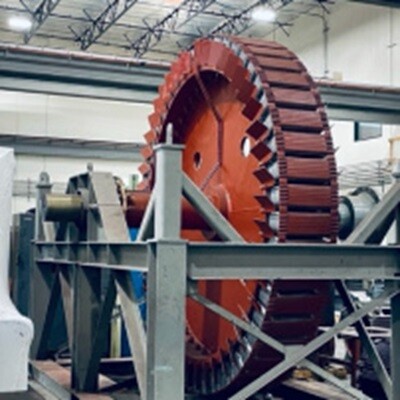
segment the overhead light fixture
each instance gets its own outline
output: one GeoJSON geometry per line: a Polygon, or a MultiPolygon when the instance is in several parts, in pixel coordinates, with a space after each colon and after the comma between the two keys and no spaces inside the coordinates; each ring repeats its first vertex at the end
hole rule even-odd
{"type": "Polygon", "coordinates": [[[8,20],[8,25],[10,29],[19,32],[28,32],[32,27],[32,21],[28,18],[24,16],[11,16],[8,20]]]}
{"type": "Polygon", "coordinates": [[[276,11],[270,7],[266,6],[262,6],[254,8],[251,15],[253,20],[260,22],[272,22],[276,20],[276,11]]]}

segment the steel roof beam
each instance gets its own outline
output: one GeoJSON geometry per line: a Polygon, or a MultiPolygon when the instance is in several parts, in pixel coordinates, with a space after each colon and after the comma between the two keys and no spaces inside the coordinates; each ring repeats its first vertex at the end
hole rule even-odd
{"type": "MultiPolygon", "coordinates": [[[[0,45],[0,89],[29,92],[88,97],[122,101],[149,103],[153,101],[157,94],[158,86],[162,84],[164,75],[168,72],[169,64],[165,63],[160,64],[140,62],[127,58],[109,57],[77,52],[66,52],[65,54],[55,51],[49,53],[38,48],[32,47],[29,52],[26,48],[18,48],[14,46],[0,45]]],[[[348,84],[341,82],[330,82],[324,80],[316,82],[327,108],[327,112],[330,119],[385,123],[390,124],[400,124],[400,90],[394,88],[348,84]]]]}
{"type": "Polygon", "coordinates": [[[24,43],[28,44],[30,40],[40,28],[61,1],[62,0],[43,0],[35,10],[33,10],[26,4],[24,0],[20,0],[20,2],[29,13],[33,19],[33,23],[32,27],[28,32],[24,34],[24,43]]]}
{"type": "Polygon", "coordinates": [[[126,161],[140,162],[142,159],[140,151],[143,145],[139,143],[91,140],[75,139],[57,137],[20,135],[0,134],[0,146],[13,148],[16,155],[28,155],[58,157],[86,159],[96,159],[126,161]]]}
{"type": "Polygon", "coordinates": [[[144,22],[147,27],[145,32],[140,37],[129,43],[130,48],[134,51],[134,56],[139,57],[143,56],[148,51],[158,43],[160,42],[165,32],[166,27],[173,31],[174,31],[178,28],[177,23],[180,14],[183,10],[187,12],[187,17],[183,22],[179,24],[179,28],[199,14],[203,12],[217,0],[184,0],[162,19],[153,25],[149,25],[144,22]]]}
{"type": "Polygon", "coordinates": [[[386,7],[400,8],[400,2],[397,0],[351,0],[352,2],[368,4],[369,5],[374,5],[386,7]]]}
{"type": "MultiPolygon", "coordinates": [[[[273,1],[257,0],[251,4],[247,7],[243,9],[238,12],[228,16],[219,24],[210,31],[207,36],[210,37],[220,33],[229,34],[240,34],[246,30],[251,26],[252,19],[250,13],[256,8],[263,4],[267,4],[271,7],[276,11],[284,7],[293,2],[293,0],[283,0],[273,1]]],[[[275,20],[275,24],[279,27],[282,28],[284,25],[275,20]]]]}
{"type": "Polygon", "coordinates": [[[112,0],[108,5],[95,19],[91,18],[89,14],[84,10],[85,15],[87,16],[90,23],[88,27],[80,34],[76,34],[73,28],[70,27],[71,31],[76,35],[75,40],[80,43],[80,47],[82,50],[86,50],[93,44],[103,35],[139,1],[137,0],[112,0]]]}
{"type": "Polygon", "coordinates": [[[131,59],[114,57],[105,57],[84,53],[71,52],[43,51],[37,48],[31,48],[31,52],[21,49],[15,49],[10,46],[0,46],[0,89],[29,92],[43,93],[118,100],[123,101],[150,103],[156,95],[158,86],[163,82],[163,76],[169,70],[167,65],[153,65],[153,63],[137,62],[131,59]]]}

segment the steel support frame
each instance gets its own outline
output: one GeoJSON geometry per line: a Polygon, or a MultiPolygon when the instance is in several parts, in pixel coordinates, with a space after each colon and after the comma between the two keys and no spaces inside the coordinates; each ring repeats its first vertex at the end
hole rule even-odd
{"type": "MultiPolygon", "coordinates": [[[[1,44],[0,49],[0,88],[6,90],[73,96],[131,102],[151,103],[157,93],[158,86],[162,84],[164,75],[168,72],[169,64],[154,65],[147,63],[142,65],[129,58],[113,58],[77,52],[45,51],[39,48],[32,47],[28,49],[1,44]]],[[[328,115],[330,119],[396,124],[400,124],[400,92],[389,88],[366,86],[358,86],[321,81],[316,81],[317,85],[327,109],[328,115]]]]}
{"type": "Polygon", "coordinates": [[[24,35],[24,43],[28,44],[30,40],[40,28],[47,19],[62,0],[42,0],[35,10],[32,11],[30,7],[26,3],[24,0],[19,0],[25,8],[31,15],[33,22],[31,29],[26,33],[24,35]]]}
{"type": "MultiPolygon", "coordinates": [[[[76,34],[75,40],[80,43],[81,50],[86,50],[100,38],[104,34],[136,4],[139,0],[123,0],[122,2],[119,0],[111,0],[97,17],[92,18],[86,10],[82,10],[87,17],[89,24],[83,31],[81,34],[76,34]]],[[[69,28],[75,33],[72,27],[69,28]]]]}
{"type": "Polygon", "coordinates": [[[165,33],[168,33],[165,27],[172,27],[172,33],[178,28],[175,26],[182,11],[186,9],[188,16],[184,21],[180,23],[179,27],[185,24],[197,15],[204,11],[217,0],[184,0],[178,5],[172,11],[154,24],[150,26],[144,20],[145,32],[136,39],[132,41],[129,41],[129,46],[134,52],[134,57],[141,57],[153,47],[160,42],[165,33]]]}
{"type": "MultiPolygon", "coordinates": [[[[86,177],[93,195],[91,210],[95,223],[84,240],[50,242],[38,241],[36,245],[36,263],[43,269],[51,267],[96,270],[111,268],[116,271],[118,293],[126,300],[121,301],[131,345],[133,349],[135,366],[142,397],[147,400],[184,399],[184,351],[186,278],[190,278],[189,295],[225,318],[247,330],[285,354],[285,360],[234,395],[231,399],[242,399],[252,395],[295,365],[305,365],[321,376],[327,378],[326,374],[307,360],[308,356],[329,340],[342,329],[356,323],[362,333],[362,317],[389,298],[393,297],[392,303],[396,312],[399,301],[397,284],[386,289],[382,296],[359,309],[349,304],[350,316],[303,347],[287,348],[270,337],[198,295],[194,287],[197,279],[309,279],[313,271],[313,279],[336,279],[345,277],[345,270],[354,269],[352,277],[365,278],[378,277],[389,280],[400,280],[399,251],[397,247],[357,246],[353,245],[330,246],[250,245],[242,243],[242,239],[206,198],[180,170],[180,147],[169,144],[160,146],[156,151],[157,163],[156,188],[140,230],[142,239],[146,239],[150,234],[153,221],[155,235],[153,240],[139,243],[128,243],[127,228],[117,195],[110,188],[114,184],[111,175],[94,173],[86,177]],[[182,194],[192,203],[223,239],[233,241],[229,244],[189,244],[179,239],[180,215],[180,199],[182,194]],[[148,307],[147,338],[139,313],[128,270],[148,270],[148,307]]],[[[397,385],[387,380],[385,384],[391,392],[389,400],[400,399],[397,385]]],[[[367,397],[331,378],[330,381],[360,399],[367,397]]],[[[400,191],[398,186],[396,194],[388,197],[386,205],[397,207],[400,191]]],[[[97,349],[91,349],[91,355],[86,355],[79,365],[97,365],[89,360],[97,349]]],[[[398,364],[394,361],[393,382],[400,381],[398,364]]],[[[394,327],[393,338],[399,336],[397,314],[393,318],[394,327]]],[[[393,345],[393,360],[397,360],[397,346],[393,345]]],[[[379,217],[375,216],[369,224],[379,224],[379,217]]],[[[379,371],[379,357],[374,350],[373,355],[377,361],[379,371]]],[[[94,322],[88,329],[93,330],[94,322]]]]}

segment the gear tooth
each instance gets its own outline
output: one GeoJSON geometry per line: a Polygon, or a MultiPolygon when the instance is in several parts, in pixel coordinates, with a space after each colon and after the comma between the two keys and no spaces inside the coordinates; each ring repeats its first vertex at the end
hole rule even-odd
{"type": "Polygon", "coordinates": [[[273,210],[274,208],[274,206],[267,195],[256,195],[258,196],[254,196],[254,197],[263,208],[265,210],[273,210]]]}
{"type": "Polygon", "coordinates": [[[244,116],[250,120],[254,119],[257,114],[260,110],[262,106],[260,102],[256,99],[252,97],[247,102],[242,112],[244,116]]]}
{"type": "Polygon", "coordinates": [[[150,130],[144,135],[145,141],[149,144],[154,144],[156,142],[157,138],[157,137],[156,133],[152,130],[150,130]]]}
{"type": "Polygon", "coordinates": [[[257,143],[256,143],[251,150],[251,153],[260,161],[266,157],[267,155],[271,153],[271,151],[267,145],[262,141],[261,141],[257,143]]]}
{"type": "Polygon", "coordinates": [[[251,97],[255,90],[255,85],[248,80],[247,79],[243,81],[242,81],[238,88],[238,92],[237,96],[238,100],[242,102],[243,103],[247,103],[251,97]]]}
{"type": "Polygon", "coordinates": [[[192,70],[192,58],[190,52],[186,51],[185,51],[183,52],[182,52],[180,57],[182,66],[182,73],[185,75],[189,74],[192,70]]]}
{"type": "Polygon", "coordinates": [[[165,79],[164,86],[169,90],[167,91],[171,91],[171,89],[174,85],[175,80],[175,76],[174,72],[170,70],[165,76],[164,81],[165,79]]]}
{"type": "Polygon", "coordinates": [[[224,75],[226,76],[229,81],[233,81],[236,69],[239,64],[239,62],[236,56],[234,55],[229,51],[226,57],[220,59],[216,68],[217,69],[221,71],[224,71],[224,75]]]}
{"type": "Polygon", "coordinates": [[[149,189],[149,184],[147,180],[143,180],[139,183],[138,183],[135,190],[140,191],[144,191],[148,189],[149,189]]]}
{"type": "Polygon", "coordinates": [[[199,39],[201,40],[196,41],[194,45],[195,58],[200,65],[208,65],[209,57],[211,48],[210,43],[211,42],[207,40],[203,40],[199,39]]]}
{"type": "Polygon", "coordinates": [[[257,120],[253,122],[247,130],[246,132],[255,139],[257,140],[258,139],[268,131],[267,127],[261,122],[257,120]]]}
{"type": "Polygon", "coordinates": [[[149,159],[153,156],[154,152],[154,151],[152,147],[153,146],[147,145],[143,147],[142,148],[140,151],[144,159],[147,160],[149,159]]]}
{"type": "Polygon", "coordinates": [[[253,221],[257,224],[264,238],[271,238],[274,234],[269,225],[265,220],[254,219],[253,221]]]}
{"type": "Polygon", "coordinates": [[[160,126],[162,121],[161,122],[161,117],[159,113],[157,112],[153,112],[148,118],[148,120],[150,124],[150,126],[154,129],[160,126]]]}
{"type": "Polygon", "coordinates": [[[273,176],[270,174],[266,168],[262,166],[254,171],[253,173],[258,180],[259,180],[261,184],[265,184],[269,182],[274,180],[273,176]]]}
{"type": "Polygon", "coordinates": [[[166,106],[163,98],[159,97],[153,101],[153,106],[156,113],[163,114],[166,110],[166,106]]]}
{"type": "Polygon", "coordinates": [[[143,176],[146,176],[151,170],[151,169],[150,165],[146,162],[144,163],[142,163],[138,168],[138,169],[143,176]]]}
{"type": "Polygon", "coordinates": [[[222,43],[216,42],[211,42],[211,46],[210,47],[208,61],[209,65],[216,69],[217,70],[221,70],[220,68],[220,64],[223,59],[226,59],[227,55],[228,55],[229,51],[222,43]]]}
{"type": "Polygon", "coordinates": [[[240,90],[241,88],[246,86],[250,83],[252,85],[247,79],[249,72],[241,63],[242,62],[238,60],[236,63],[234,71],[231,82],[231,85],[235,88],[240,90]]]}

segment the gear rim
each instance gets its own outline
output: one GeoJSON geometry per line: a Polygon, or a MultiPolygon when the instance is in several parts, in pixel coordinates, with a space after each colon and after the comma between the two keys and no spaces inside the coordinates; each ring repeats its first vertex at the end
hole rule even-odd
{"type": "MultiPolygon", "coordinates": [[[[169,113],[178,94],[198,68],[210,68],[210,56],[214,63],[214,67],[226,73],[238,87],[238,100],[243,103],[243,113],[249,120],[247,135],[256,141],[251,150],[251,155],[259,161],[260,168],[253,172],[263,189],[255,196],[268,218],[257,221],[263,241],[283,241],[299,239],[316,241],[320,240],[335,241],[337,229],[337,195],[336,172],[328,124],[321,100],[314,84],[302,65],[295,56],[279,44],[250,39],[221,38],[213,40],[198,40],[191,52],[184,52],[172,66],[159,90],[159,97],[154,101],[155,111],[149,118],[152,129],[145,136],[148,146],[143,149],[142,153],[146,161],[139,169],[145,177],[140,189],[149,190],[152,185],[152,172],[154,165],[152,146],[158,142],[163,141],[163,132],[169,120],[169,113]],[[278,105],[268,78],[264,72],[262,64],[266,58],[276,66],[267,71],[281,71],[285,64],[279,56],[284,59],[294,59],[299,65],[299,74],[303,78],[299,84],[308,98],[310,93],[314,96],[315,105],[305,104],[297,109],[292,106],[291,110],[307,112],[315,107],[319,116],[324,135],[324,146],[321,139],[313,142],[308,138],[309,144],[301,152],[316,154],[328,158],[329,179],[316,178],[316,189],[320,189],[318,195],[319,204],[326,204],[325,209],[329,209],[329,227],[313,236],[308,233],[292,238],[287,231],[292,223],[288,217],[288,206],[296,188],[288,187],[288,166],[286,162],[287,144],[283,135],[280,111],[288,109],[278,105]],[[213,47],[229,49],[228,60],[221,60],[211,51],[213,47]],[[242,62],[235,73],[229,69],[230,62],[237,59],[242,62]],[[271,228],[275,223],[275,233],[271,228]],[[267,51],[269,56],[263,57],[267,51]],[[275,163],[270,161],[275,157],[275,163]]],[[[191,392],[218,396],[226,395],[238,389],[277,363],[281,359],[275,352],[246,333],[241,333],[237,342],[230,345],[229,351],[222,352],[219,359],[212,358],[200,363],[188,364],[187,386],[191,392]],[[269,356],[269,364],[263,359],[264,368],[256,359],[261,354],[268,352],[274,354],[269,356]],[[255,370],[255,374],[246,372],[246,370],[255,370]]],[[[272,334],[264,326],[272,300],[279,306],[277,298],[280,292],[292,293],[303,293],[302,301],[307,301],[307,293],[314,292],[313,300],[319,297],[322,302],[326,301],[328,289],[326,284],[319,283],[315,285],[294,283],[298,292],[292,290],[293,283],[287,282],[280,285],[264,281],[259,283],[253,296],[258,300],[247,312],[248,319],[257,324],[265,333],[272,334]]],[[[309,114],[309,126],[300,127],[299,131],[309,128],[318,131],[319,125],[317,119],[313,120],[309,114]]],[[[296,86],[296,82],[283,82],[282,87],[289,90],[296,86]]],[[[299,144],[292,137],[290,145],[294,154],[299,144]]],[[[317,329],[317,320],[308,323],[317,329]]],[[[291,127],[294,132],[298,132],[295,127],[291,127]]],[[[286,305],[285,309],[290,311],[290,307],[286,305]]],[[[306,337],[301,343],[307,343],[306,337]]],[[[301,205],[306,208],[312,205],[301,205]]],[[[286,343],[291,340],[286,337],[286,343]]]]}

